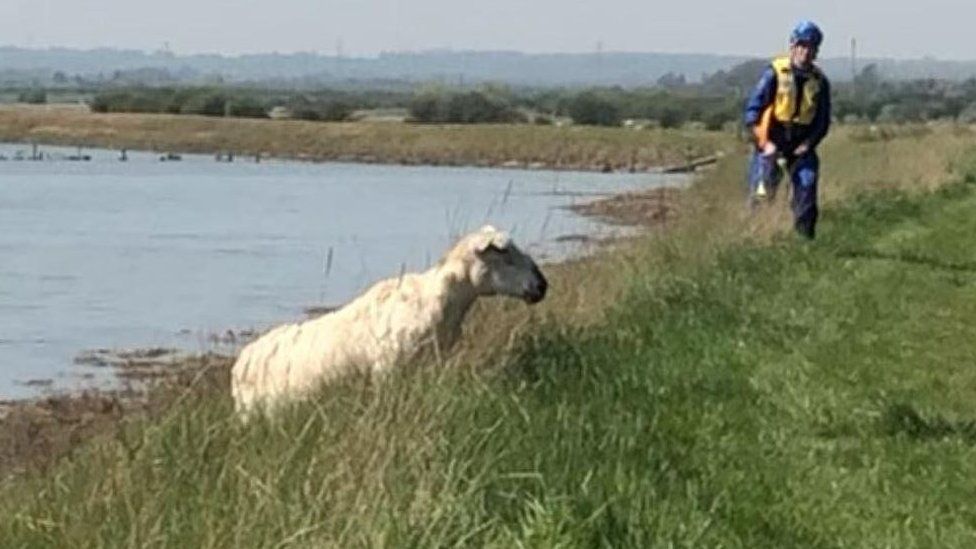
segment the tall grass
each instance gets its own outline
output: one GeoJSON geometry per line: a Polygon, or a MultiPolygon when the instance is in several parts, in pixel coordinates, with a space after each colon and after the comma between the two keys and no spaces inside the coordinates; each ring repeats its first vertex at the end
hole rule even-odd
{"type": "MultiPolygon", "coordinates": [[[[972,323],[976,318],[975,183],[974,175],[933,193],[891,189],[875,195],[839,194],[829,206],[818,241],[802,245],[770,226],[762,232],[751,231],[757,221],[740,214],[740,165],[728,163],[688,193],[685,219],[664,234],[631,244],[577,279],[584,293],[608,286],[607,293],[526,317],[518,336],[483,368],[415,367],[382,380],[348,379],[270,419],[243,426],[232,419],[227,394],[196,394],[158,420],[137,420],[86,446],[46,475],[10,480],[0,487],[0,538],[10,547],[210,547],[433,546],[560,547],[970,547],[976,534],[976,442],[972,323]]],[[[845,167],[838,151],[869,146],[837,135],[824,154],[835,170],[845,167]]],[[[499,322],[486,308],[474,322],[499,322]]],[[[976,174],[957,160],[958,173],[976,174]]]]}

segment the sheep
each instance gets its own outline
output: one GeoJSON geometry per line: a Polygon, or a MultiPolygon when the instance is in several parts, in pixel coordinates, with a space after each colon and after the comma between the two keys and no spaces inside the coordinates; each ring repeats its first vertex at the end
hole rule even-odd
{"type": "Polygon", "coordinates": [[[462,321],[475,300],[482,296],[501,295],[520,298],[530,304],[539,303],[545,296],[549,283],[534,261],[514,244],[508,234],[487,225],[459,240],[435,266],[422,273],[410,273],[378,282],[344,307],[307,321],[277,327],[243,348],[232,369],[231,389],[236,412],[245,419],[256,407],[267,410],[285,402],[304,396],[324,382],[355,371],[379,374],[415,359],[425,352],[442,353],[451,348],[460,336],[462,321]]]}

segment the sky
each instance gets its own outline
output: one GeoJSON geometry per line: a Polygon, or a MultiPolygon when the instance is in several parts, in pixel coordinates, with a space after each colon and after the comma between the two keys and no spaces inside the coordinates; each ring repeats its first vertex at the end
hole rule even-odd
{"type": "Polygon", "coordinates": [[[56,47],[89,48],[108,47],[154,51],[167,47],[176,54],[210,53],[313,52],[329,55],[374,56],[383,51],[460,50],[514,50],[534,53],[615,51],[709,53],[768,56],[784,49],[789,30],[797,19],[817,20],[827,34],[821,57],[848,56],[855,37],[860,57],[976,59],[971,30],[976,14],[976,1],[940,0],[897,2],[886,0],[668,0],[164,0],[0,0],[0,44],[36,48],[56,47]]]}

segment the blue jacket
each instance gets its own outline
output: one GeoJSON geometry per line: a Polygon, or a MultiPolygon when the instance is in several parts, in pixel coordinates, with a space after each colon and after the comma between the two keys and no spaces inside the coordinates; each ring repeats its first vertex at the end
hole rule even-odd
{"type": "MultiPolygon", "coordinates": [[[[830,87],[826,76],[821,76],[822,88],[817,97],[816,113],[813,122],[808,125],[794,125],[788,130],[782,125],[774,121],[770,130],[770,138],[780,151],[789,152],[804,141],[809,142],[811,149],[815,148],[828,133],[831,117],[830,87]]],[[[746,103],[744,117],[744,122],[748,127],[756,124],[767,106],[771,105],[776,95],[777,84],[775,72],[769,65],[762,74],[759,81],[751,93],[746,103]]],[[[797,89],[801,90],[810,73],[794,67],[793,71],[797,89]]]]}

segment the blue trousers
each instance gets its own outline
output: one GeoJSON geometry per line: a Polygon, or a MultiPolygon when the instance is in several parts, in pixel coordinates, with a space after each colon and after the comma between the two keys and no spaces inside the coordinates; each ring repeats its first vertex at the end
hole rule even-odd
{"type": "MultiPolygon", "coordinates": [[[[819,212],[817,204],[817,187],[819,175],[819,158],[813,150],[800,157],[786,156],[787,168],[792,186],[791,206],[794,217],[794,227],[799,234],[812,240],[815,236],[815,228],[819,212]]],[[[750,196],[753,196],[760,181],[764,181],[770,196],[774,196],[782,174],[775,161],[775,157],[764,156],[757,151],[752,154],[749,172],[749,186],[750,196]]]]}

